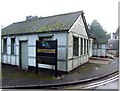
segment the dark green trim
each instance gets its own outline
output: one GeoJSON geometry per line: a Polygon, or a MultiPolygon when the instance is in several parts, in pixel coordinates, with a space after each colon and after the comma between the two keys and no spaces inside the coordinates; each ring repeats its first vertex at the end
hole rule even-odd
{"type": "Polygon", "coordinates": [[[66,71],[68,71],[68,33],[66,33],[66,71]]]}
{"type": "Polygon", "coordinates": [[[10,55],[12,54],[3,53],[0,55],[10,55]]]}
{"type": "Polygon", "coordinates": [[[58,47],[61,47],[66,48],[68,46],[64,45],[58,45],[58,47]]]}
{"type": "Polygon", "coordinates": [[[86,55],[90,56],[87,54],[83,54],[85,55],[75,56],[72,58],[68,59],[68,61],[80,58],[84,56],[88,56],[86,55]]]}
{"type": "Polygon", "coordinates": [[[28,45],[28,47],[36,47],[36,45],[28,45]]]}
{"type": "Polygon", "coordinates": [[[22,33],[14,34],[2,35],[2,37],[7,36],[12,36],[23,35],[27,35],[31,34],[30,35],[35,34],[39,35],[37,34],[49,33],[62,32],[68,32],[69,29],[65,29],[67,30],[60,30],[54,31],[56,30],[48,31],[38,32],[26,33],[22,33]]]}
{"type": "Polygon", "coordinates": [[[66,62],[66,60],[64,59],[58,59],[58,61],[62,62],[66,62]]]}
{"type": "Polygon", "coordinates": [[[28,56],[28,58],[37,58],[34,56],[28,56]]]}
{"type": "Polygon", "coordinates": [[[51,34],[48,34],[44,35],[38,35],[39,38],[51,38],[55,35],[51,34]]]}
{"type": "Polygon", "coordinates": [[[2,53],[1,55],[5,55],[12,56],[18,56],[20,55],[12,54],[6,54],[2,53]]]}

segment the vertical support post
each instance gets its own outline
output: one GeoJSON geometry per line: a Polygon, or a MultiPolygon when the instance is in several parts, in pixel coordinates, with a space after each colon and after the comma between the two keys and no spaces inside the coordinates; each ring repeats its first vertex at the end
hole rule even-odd
{"type": "Polygon", "coordinates": [[[36,39],[36,73],[34,74],[38,75],[38,55],[37,51],[38,47],[38,41],[36,39]]]}
{"type": "Polygon", "coordinates": [[[57,78],[58,71],[57,68],[57,38],[56,40],[56,52],[55,56],[56,54],[55,61],[55,78],[57,78]]]}

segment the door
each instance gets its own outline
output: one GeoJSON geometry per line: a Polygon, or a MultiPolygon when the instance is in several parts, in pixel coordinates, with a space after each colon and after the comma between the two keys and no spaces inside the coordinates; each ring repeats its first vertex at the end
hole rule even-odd
{"type": "Polygon", "coordinates": [[[20,44],[20,67],[24,69],[27,69],[28,67],[28,52],[27,41],[21,41],[20,44]]]}

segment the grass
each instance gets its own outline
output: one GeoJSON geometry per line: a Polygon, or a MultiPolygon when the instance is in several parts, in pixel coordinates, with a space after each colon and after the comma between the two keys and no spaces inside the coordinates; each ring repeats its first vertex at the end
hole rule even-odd
{"type": "Polygon", "coordinates": [[[19,68],[8,65],[2,65],[2,69],[1,73],[2,73],[0,77],[1,78],[12,78],[10,79],[19,78],[27,78],[31,79],[44,80],[54,80],[53,76],[54,77],[55,76],[51,74],[47,74],[45,73],[39,72],[38,75],[35,75],[35,71],[26,71],[26,72],[22,70],[19,69],[19,68]]]}
{"type": "Polygon", "coordinates": [[[28,78],[33,79],[46,80],[53,80],[53,76],[49,75],[42,74],[40,75],[41,74],[35,75],[35,73],[24,72],[22,73],[17,73],[9,74],[11,73],[8,74],[2,73],[2,77],[5,78],[28,78]]]}
{"type": "MultiPolygon", "coordinates": [[[[53,76],[54,78],[54,75],[51,75],[47,73],[48,74],[44,73],[40,73],[37,75],[36,76],[34,71],[32,71],[24,72],[19,70],[14,72],[15,68],[14,70],[11,66],[9,67],[10,66],[6,67],[8,66],[3,66],[2,78],[27,78],[32,79],[47,80],[54,80],[53,76]],[[11,70],[9,70],[10,67],[11,70]]],[[[98,68],[102,65],[98,64],[97,64],[88,63],[84,64],[79,67],[75,69],[71,72],[70,73],[70,74],[74,74],[77,73],[82,74],[82,73],[90,71],[96,68],[98,68]]]]}

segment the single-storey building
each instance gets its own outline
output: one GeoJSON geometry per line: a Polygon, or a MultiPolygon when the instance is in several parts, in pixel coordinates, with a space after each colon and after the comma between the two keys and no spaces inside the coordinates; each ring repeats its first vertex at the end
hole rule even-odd
{"type": "MultiPolygon", "coordinates": [[[[105,57],[107,52],[107,40],[98,40],[93,42],[93,44],[92,47],[93,49],[92,49],[93,52],[92,52],[92,56],[105,57]]],[[[96,39],[95,39],[96,40],[96,39]]]]}
{"type": "Polygon", "coordinates": [[[115,40],[119,40],[119,26],[114,34],[113,32],[113,34],[112,39],[115,40]]]}
{"type": "MultiPolygon", "coordinates": [[[[90,51],[89,43],[93,43],[89,40],[87,24],[85,19],[84,12],[82,11],[77,11],[79,12],[75,12],[64,14],[56,15],[54,16],[44,17],[29,19],[25,21],[14,23],[2,29],[2,63],[14,65],[16,65],[22,68],[28,69],[29,66],[31,66],[35,67],[36,61],[36,40],[58,40],[58,65],[58,70],[68,72],[85,63],[88,62],[89,57],[91,52],[90,51]]],[[[39,65],[40,68],[54,69],[54,65],[40,64],[39,65]]]]}
{"type": "Polygon", "coordinates": [[[94,33],[93,35],[88,29],[89,42],[89,57],[91,57],[95,54],[92,53],[94,52],[93,47],[95,39],[94,33]]]}
{"type": "Polygon", "coordinates": [[[94,20],[90,26],[89,24],[89,33],[92,37],[93,41],[92,46],[92,56],[98,57],[102,57],[106,56],[107,48],[107,37],[104,30],[99,28],[101,27],[99,26],[102,26],[96,21],[98,20],[94,20]]]}
{"type": "Polygon", "coordinates": [[[108,40],[107,52],[108,54],[112,54],[113,56],[117,56],[118,58],[119,50],[119,40],[115,39],[111,39],[113,40],[108,40]]]}

